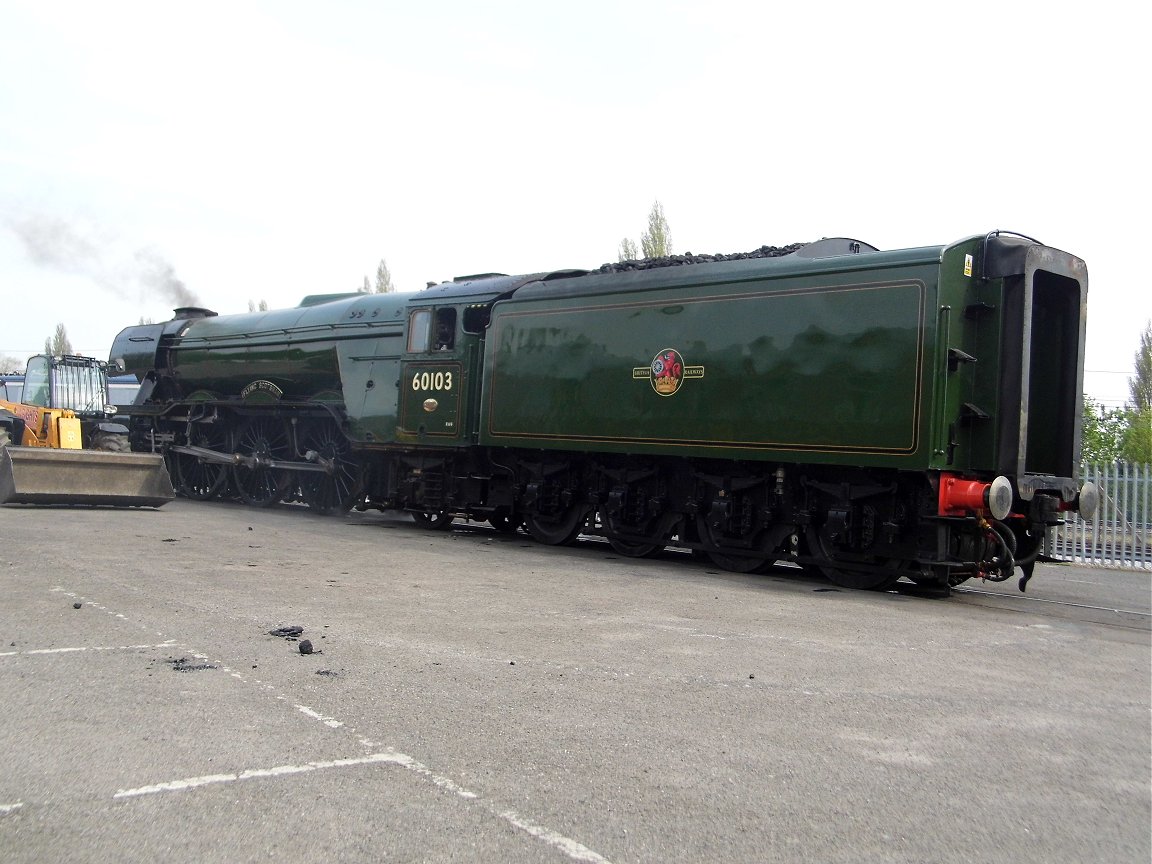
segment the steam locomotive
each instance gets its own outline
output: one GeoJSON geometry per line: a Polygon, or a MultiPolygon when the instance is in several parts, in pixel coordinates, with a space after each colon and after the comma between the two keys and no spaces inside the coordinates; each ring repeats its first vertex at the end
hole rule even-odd
{"type": "Polygon", "coordinates": [[[819,570],[840,587],[886,589],[902,578],[944,590],[971,577],[1008,580],[1018,568],[1026,585],[1046,533],[1069,510],[1092,511],[1098,492],[1078,481],[1087,273],[1083,260],[1020,235],[996,231],[941,246],[882,251],[854,240],[832,239],[743,255],[656,261],[585,271],[465,276],[415,293],[311,295],[294,308],[225,316],[200,308],[178,308],[172,321],[128,327],[116,337],[109,360],[142,383],[128,414],[133,449],[166,453],[177,492],[193,499],[238,498],[254,506],[298,500],[324,513],[370,508],[405,510],[428,528],[445,528],[457,517],[486,522],[503,532],[523,529],[543,544],[566,544],[582,533],[602,535],[621,556],[650,556],[669,546],[690,549],[728,570],[750,573],[784,561],[819,570]]]}

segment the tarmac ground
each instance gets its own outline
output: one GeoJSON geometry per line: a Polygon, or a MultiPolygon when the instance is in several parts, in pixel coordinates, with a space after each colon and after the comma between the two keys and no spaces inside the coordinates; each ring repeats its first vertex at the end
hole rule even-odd
{"type": "Polygon", "coordinates": [[[969,582],[949,598],[844,591],[794,568],[740,576],[673,552],[652,560],[623,558],[595,539],[558,549],[471,523],[431,532],[398,515],[359,513],[327,519],[290,505],[267,509],[178,500],[157,510],[2,507],[0,519],[0,862],[309,861],[372,862],[1139,862],[1152,859],[1152,572],[1041,564],[1027,590],[969,582]]]}

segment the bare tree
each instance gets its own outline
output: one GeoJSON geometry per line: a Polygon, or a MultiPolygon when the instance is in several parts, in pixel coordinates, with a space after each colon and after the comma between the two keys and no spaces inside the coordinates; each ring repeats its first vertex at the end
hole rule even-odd
{"type": "Polygon", "coordinates": [[[621,241],[618,259],[619,262],[631,261],[639,259],[639,252],[635,242],[629,238],[625,238],[621,241]]]}
{"type": "Polygon", "coordinates": [[[25,362],[12,355],[4,354],[0,354],[0,374],[22,374],[25,367],[25,362]]]}

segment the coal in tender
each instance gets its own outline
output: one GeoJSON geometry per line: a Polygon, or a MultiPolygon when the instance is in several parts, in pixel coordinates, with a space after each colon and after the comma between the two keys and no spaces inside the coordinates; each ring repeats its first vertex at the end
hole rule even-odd
{"type": "Polygon", "coordinates": [[[803,243],[794,243],[784,246],[763,246],[749,252],[712,254],[694,254],[690,252],[654,258],[647,258],[607,263],[590,272],[594,274],[611,273],[656,269],[669,267],[729,261],[781,257],[792,253],[809,244],[803,243]]]}

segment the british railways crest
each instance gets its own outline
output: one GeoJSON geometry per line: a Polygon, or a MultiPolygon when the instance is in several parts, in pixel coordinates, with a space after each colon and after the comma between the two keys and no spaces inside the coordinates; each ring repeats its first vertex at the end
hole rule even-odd
{"type": "Polygon", "coordinates": [[[681,354],[675,349],[662,349],[647,367],[633,367],[633,379],[648,379],[655,392],[662,396],[671,396],[677,392],[686,378],[704,378],[704,366],[686,366],[681,354]]]}

